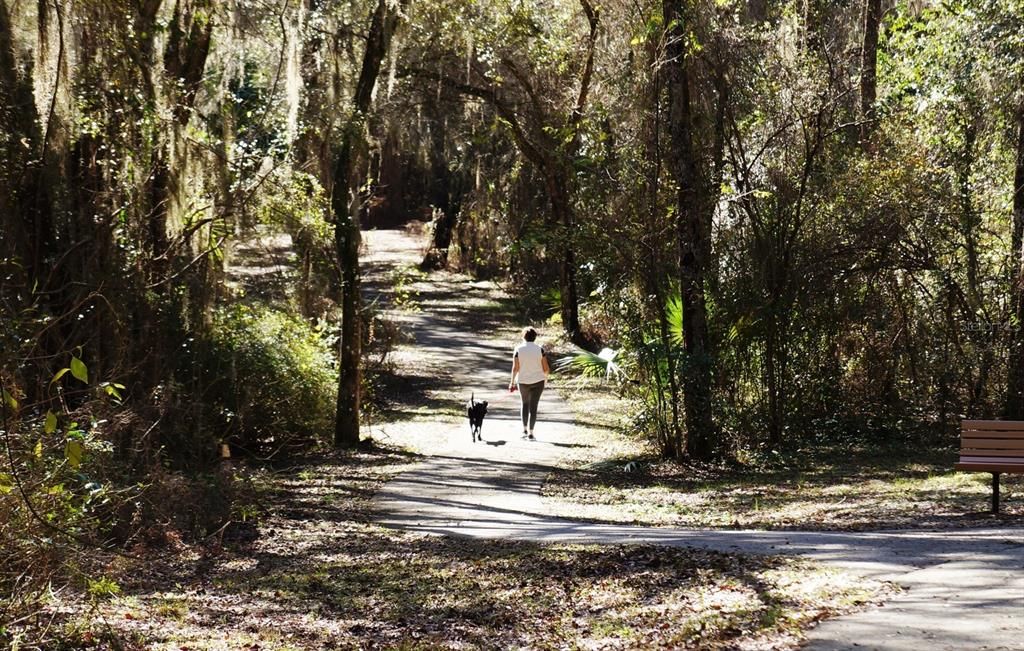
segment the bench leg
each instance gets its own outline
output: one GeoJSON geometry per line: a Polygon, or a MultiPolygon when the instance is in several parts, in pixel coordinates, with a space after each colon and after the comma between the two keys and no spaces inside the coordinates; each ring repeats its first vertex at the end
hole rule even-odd
{"type": "Polygon", "coordinates": [[[996,472],[993,472],[992,489],[993,490],[992,497],[992,514],[999,514],[999,481],[1000,473],[996,472]]]}

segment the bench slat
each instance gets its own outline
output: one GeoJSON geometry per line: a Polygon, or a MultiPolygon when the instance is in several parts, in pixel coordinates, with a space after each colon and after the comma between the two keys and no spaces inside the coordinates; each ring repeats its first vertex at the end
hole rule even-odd
{"type": "Polygon", "coordinates": [[[982,439],[963,439],[961,443],[961,449],[998,449],[1011,451],[1015,450],[1020,451],[1021,455],[1024,456],[1024,439],[982,439]]]}
{"type": "Polygon", "coordinates": [[[976,463],[972,462],[966,463],[961,462],[954,465],[954,469],[960,471],[990,472],[1011,473],[1024,473],[1024,464],[976,463]]]}
{"type": "Polygon", "coordinates": [[[994,430],[1005,431],[1024,432],[1024,421],[979,420],[965,420],[961,422],[961,430],[994,430]]]}
{"type": "Polygon", "coordinates": [[[1024,438],[1024,431],[990,430],[961,430],[961,438],[997,438],[1015,440],[1024,438]]]}
{"type": "Polygon", "coordinates": [[[1016,441],[1003,441],[988,439],[977,439],[971,440],[961,441],[961,449],[1004,449],[1010,451],[1017,450],[1017,453],[1024,457],[1024,449],[1021,449],[1020,445],[1011,445],[1016,441]]]}
{"type": "Polygon", "coordinates": [[[1020,451],[1008,451],[985,449],[965,449],[961,451],[961,459],[972,456],[981,456],[997,458],[1004,460],[1018,460],[1024,465],[1024,454],[1020,451]]]}
{"type": "MultiPolygon", "coordinates": [[[[1008,458],[992,456],[987,453],[983,452],[982,453],[966,454],[962,454],[960,457],[960,461],[998,461],[1004,463],[1010,462],[1010,463],[1014,462],[1011,458],[1009,461],[1008,458]]],[[[1024,464],[1024,457],[1017,457],[1018,461],[1015,462],[1024,464]]]]}
{"type": "Polygon", "coordinates": [[[961,441],[962,445],[969,445],[973,444],[986,445],[992,444],[1007,447],[1024,440],[1024,436],[1020,437],[1004,437],[987,433],[974,436],[961,435],[961,441]]]}

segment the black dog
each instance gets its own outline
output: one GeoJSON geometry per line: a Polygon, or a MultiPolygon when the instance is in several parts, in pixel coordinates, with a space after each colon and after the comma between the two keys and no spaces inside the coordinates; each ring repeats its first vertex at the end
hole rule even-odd
{"type": "Polygon", "coordinates": [[[481,435],[482,424],[487,411],[488,401],[475,401],[473,393],[471,398],[467,403],[467,416],[469,421],[472,439],[475,443],[478,439],[482,441],[482,433],[481,435]]]}

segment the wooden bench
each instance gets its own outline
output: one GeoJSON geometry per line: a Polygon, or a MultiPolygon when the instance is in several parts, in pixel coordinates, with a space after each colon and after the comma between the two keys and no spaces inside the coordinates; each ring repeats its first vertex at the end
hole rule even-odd
{"type": "Polygon", "coordinates": [[[1024,473],[1024,421],[974,420],[964,420],[961,425],[961,445],[959,462],[955,466],[955,470],[987,472],[991,472],[993,476],[992,513],[999,513],[999,478],[1001,473],[1024,473]]]}

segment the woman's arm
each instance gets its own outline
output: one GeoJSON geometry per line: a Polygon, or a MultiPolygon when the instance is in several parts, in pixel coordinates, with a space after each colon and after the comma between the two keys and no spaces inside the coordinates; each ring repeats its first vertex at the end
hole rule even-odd
{"type": "Polygon", "coordinates": [[[514,390],[516,377],[520,369],[520,365],[519,361],[518,356],[514,356],[511,372],[511,376],[509,386],[509,390],[512,391],[514,390]]]}
{"type": "Polygon", "coordinates": [[[546,355],[542,355],[541,362],[542,368],[545,376],[549,375],[551,371],[549,362],[546,355]]]}

